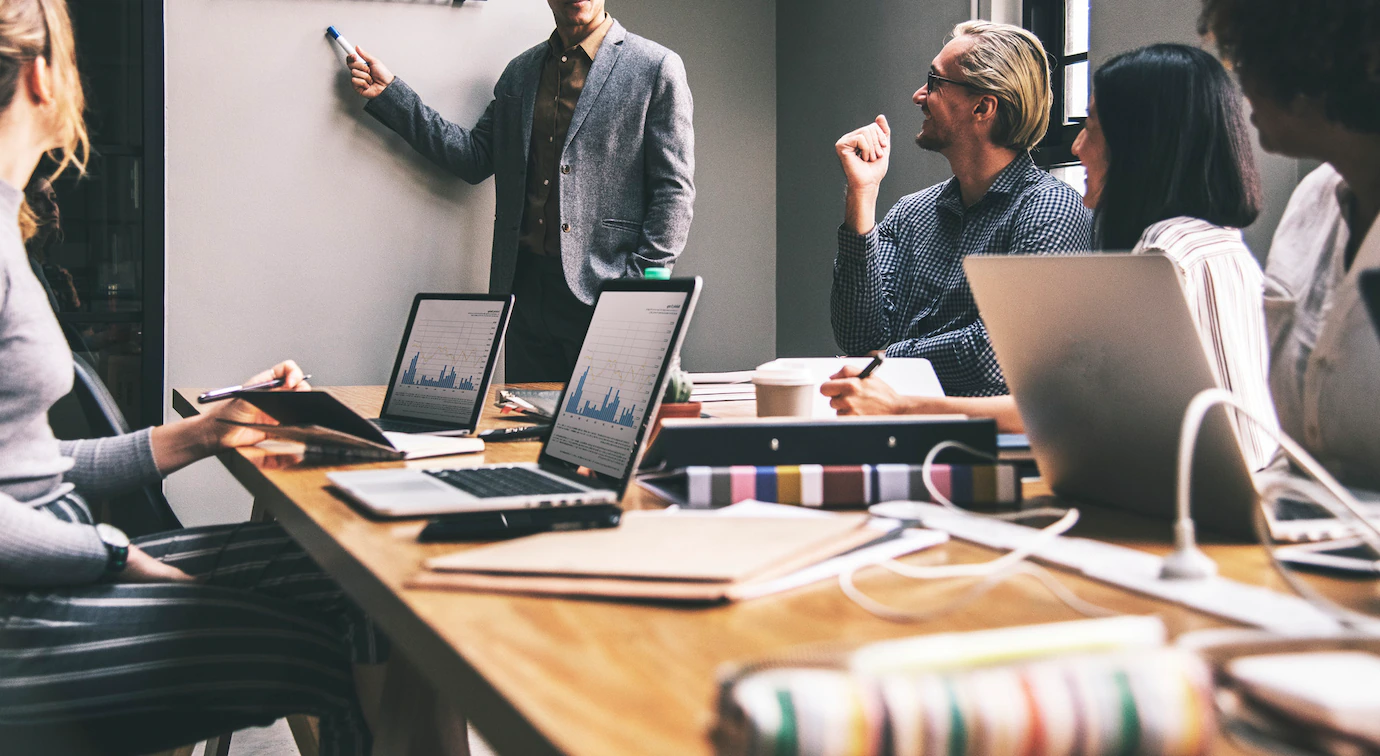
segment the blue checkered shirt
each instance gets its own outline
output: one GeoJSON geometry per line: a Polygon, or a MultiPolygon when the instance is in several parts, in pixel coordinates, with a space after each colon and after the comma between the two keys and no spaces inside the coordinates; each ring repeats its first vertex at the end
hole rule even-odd
{"type": "Polygon", "coordinates": [[[956,177],[901,199],[867,235],[860,235],[840,226],[831,300],[831,320],[836,341],[846,353],[856,355],[884,348],[886,356],[929,358],[946,393],[951,396],[989,396],[1009,393],[963,270],[962,260],[972,254],[1033,254],[1091,250],[1092,215],[1075,190],[1034,165],[1025,152],[999,173],[989,191],[974,206],[964,209],[956,177]]]}

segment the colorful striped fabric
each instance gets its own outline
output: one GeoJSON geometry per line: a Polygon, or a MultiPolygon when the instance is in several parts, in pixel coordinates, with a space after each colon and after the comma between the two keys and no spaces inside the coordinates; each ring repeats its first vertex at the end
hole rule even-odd
{"type": "MultiPolygon", "coordinates": [[[[921,465],[882,464],[841,466],[819,465],[778,466],[687,467],[688,505],[695,508],[721,507],[749,499],[824,508],[849,508],[896,500],[927,501],[931,499],[924,484],[921,465]]],[[[940,493],[957,504],[999,505],[1020,503],[1021,488],[1016,465],[998,463],[971,465],[933,465],[930,477],[940,493]]]]}
{"type": "Polygon", "coordinates": [[[1201,659],[1181,650],[1055,657],[1026,664],[970,668],[951,671],[870,676],[819,668],[776,668],[754,672],[731,683],[721,693],[714,737],[717,756],[1197,756],[1210,752],[1216,725],[1209,673],[1201,659]]]}

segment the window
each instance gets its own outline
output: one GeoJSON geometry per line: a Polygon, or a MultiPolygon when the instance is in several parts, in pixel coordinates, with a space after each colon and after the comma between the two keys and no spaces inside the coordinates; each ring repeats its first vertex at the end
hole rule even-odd
{"type": "Polygon", "coordinates": [[[1034,152],[1035,162],[1078,188],[1083,183],[1079,178],[1082,174],[1071,151],[1072,145],[1087,116],[1091,72],[1089,60],[1090,34],[1090,0],[1024,0],[1023,25],[1039,38],[1052,58],[1052,74],[1051,78],[1053,99],[1049,131],[1034,152]]]}

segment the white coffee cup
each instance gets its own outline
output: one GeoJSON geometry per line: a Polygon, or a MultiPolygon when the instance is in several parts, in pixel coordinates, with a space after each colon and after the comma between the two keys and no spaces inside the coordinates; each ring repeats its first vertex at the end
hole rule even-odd
{"type": "Polygon", "coordinates": [[[754,372],[752,380],[755,386],[757,413],[758,417],[783,416],[811,417],[814,405],[814,396],[818,384],[808,370],[802,368],[770,367],[763,365],[754,372]]]}

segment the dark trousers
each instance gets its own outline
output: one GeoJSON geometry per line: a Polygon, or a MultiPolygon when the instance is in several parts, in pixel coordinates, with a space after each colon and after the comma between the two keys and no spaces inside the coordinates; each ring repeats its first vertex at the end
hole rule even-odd
{"type": "Polygon", "coordinates": [[[505,341],[507,382],[568,381],[572,373],[593,314],[593,307],[580,301],[568,288],[560,259],[520,252],[514,279],[515,307],[505,341]]]}
{"type": "MultiPolygon", "coordinates": [[[[351,662],[378,663],[386,654],[386,642],[340,589],[276,523],[250,523],[186,529],[139,538],[133,542],[147,553],[200,579],[198,583],[110,584],[0,591],[0,754],[140,754],[164,750],[248,726],[265,726],[291,713],[319,716],[322,756],[366,756],[372,742],[356,700],[351,662]]],[[[79,497],[73,494],[42,507],[52,515],[70,522],[92,523],[90,512],[79,497]]]]}

